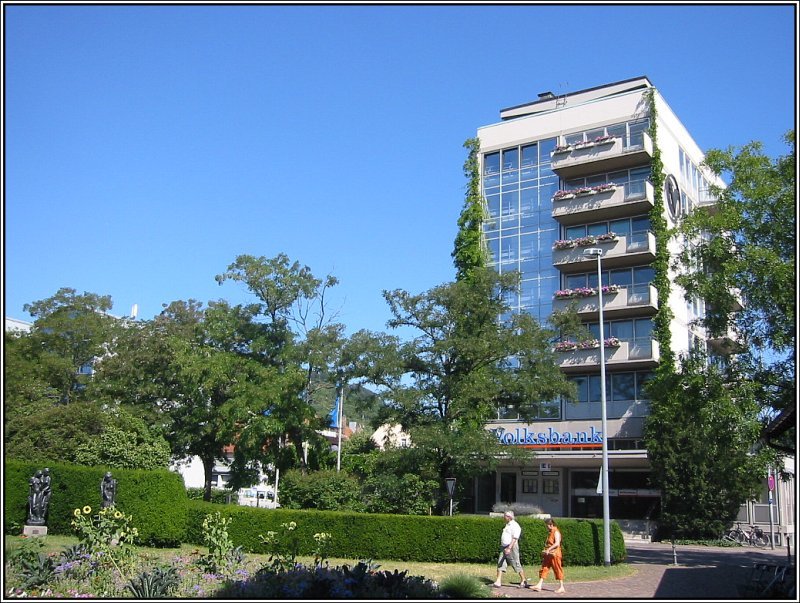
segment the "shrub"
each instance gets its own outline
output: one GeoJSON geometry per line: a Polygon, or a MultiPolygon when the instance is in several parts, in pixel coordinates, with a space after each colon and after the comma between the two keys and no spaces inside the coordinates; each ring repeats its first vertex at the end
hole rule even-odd
{"type": "MultiPolygon", "coordinates": [[[[270,531],[280,532],[282,523],[297,522],[298,556],[313,556],[315,548],[314,534],[325,532],[331,534],[327,552],[331,557],[355,559],[393,559],[401,561],[487,563],[496,561],[496,550],[504,522],[501,518],[472,515],[461,515],[453,517],[367,514],[348,512],[279,509],[261,509],[250,507],[229,506],[221,507],[198,501],[190,501],[187,542],[202,544],[202,521],[206,514],[217,510],[232,518],[229,530],[232,541],[248,552],[268,553],[269,549],[258,537],[270,531]]],[[[565,565],[596,565],[602,563],[602,520],[564,519],[556,520],[564,538],[565,565]]],[[[548,534],[543,520],[522,516],[517,519],[525,534],[520,545],[522,558],[538,564],[541,560],[541,550],[548,534]]],[[[624,561],[626,554],[622,533],[616,522],[612,522],[612,557],[615,562],[624,561]]]]}
{"type": "Polygon", "coordinates": [[[503,513],[506,511],[510,510],[514,512],[516,516],[535,515],[539,515],[543,514],[542,509],[538,506],[526,503],[516,503],[518,502],[510,503],[501,502],[493,504],[492,511],[496,513],[503,513]]]}
{"type": "Polygon", "coordinates": [[[297,509],[342,510],[363,511],[364,507],[361,497],[361,484],[357,478],[345,472],[338,472],[331,470],[316,471],[305,474],[298,470],[290,470],[285,473],[280,482],[280,503],[284,508],[297,509]]]}
{"type": "Polygon", "coordinates": [[[366,511],[370,513],[392,513],[412,515],[427,515],[434,504],[439,490],[437,482],[430,480],[424,481],[417,475],[408,473],[400,477],[391,474],[381,475],[375,475],[367,479],[364,485],[364,492],[366,511]]]}
{"type": "Polygon", "coordinates": [[[462,574],[459,574],[446,577],[439,586],[439,593],[451,598],[460,600],[467,599],[488,598],[490,595],[489,589],[474,576],[462,574]]]}
{"type": "MultiPolygon", "coordinates": [[[[168,470],[155,471],[114,469],[113,474],[119,483],[116,504],[117,508],[132,517],[139,531],[140,543],[150,546],[176,546],[185,540],[188,501],[181,476],[168,470]]],[[[101,503],[99,484],[108,467],[87,467],[65,464],[51,463],[52,493],[47,518],[48,533],[54,534],[73,535],[72,522],[74,508],[99,507],[101,503]]],[[[4,483],[6,496],[4,502],[4,530],[9,533],[25,523],[27,516],[28,480],[42,465],[9,459],[5,463],[4,483]]]]}

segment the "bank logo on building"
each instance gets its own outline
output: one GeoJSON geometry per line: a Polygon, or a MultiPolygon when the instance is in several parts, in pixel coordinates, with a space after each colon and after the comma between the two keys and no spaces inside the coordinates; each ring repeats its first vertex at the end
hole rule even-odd
{"type": "Polygon", "coordinates": [[[498,439],[499,443],[503,445],[511,445],[525,447],[551,447],[555,446],[568,447],[586,447],[590,448],[601,447],[603,440],[602,433],[593,426],[587,431],[559,431],[551,427],[544,431],[537,431],[524,427],[519,427],[509,431],[502,427],[491,430],[498,439]]]}

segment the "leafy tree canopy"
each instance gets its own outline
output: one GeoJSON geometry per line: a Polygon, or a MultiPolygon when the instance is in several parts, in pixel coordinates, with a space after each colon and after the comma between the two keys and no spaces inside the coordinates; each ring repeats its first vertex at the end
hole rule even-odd
{"type": "MultiPolygon", "coordinates": [[[[779,411],[793,408],[796,402],[795,367],[796,332],[796,182],[795,135],[793,130],[785,135],[788,153],[773,160],[763,154],[761,142],[753,142],[742,147],[708,151],[705,163],[714,173],[730,183],[726,188],[711,190],[720,200],[712,210],[697,208],[679,226],[676,232],[694,244],[685,247],[672,266],[680,275],[676,280],[685,290],[688,299],[698,297],[705,300],[706,313],[703,323],[712,335],[720,335],[733,328],[744,347],[744,353],[737,356],[738,370],[760,387],[756,397],[764,411],[763,416],[765,423],[779,411]]],[[[784,448],[793,450],[795,432],[794,428],[784,435],[784,448]]]]}
{"type": "Polygon", "coordinates": [[[425,458],[415,471],[423,477],[434,476],[444,490],[445,477],[456,476],[464,479],[495,464],[498,454],[527,456],[525,451],[501,449],[495,437],[485,429],[485,422],[496,417],[499,404],[517,408],[522,418],[529,420],[538,415],[538,404],[561,395],[573,396],[572,386],[559,370],[552,352],[553,333],[541,327],[527,314],[517,315],[506,325],[497,318],[508,310],[503,297],[519,285],[516,278],[486,268],[474,271],[471,279],[438,286],[423,294],[413,295],[401,290],[384,293],[393,317],[388,323],[391,328],[408,328],[418,334],[405,343],[390,335],[359,332],[353,336],[342,354],[349,372],[376,386],[385,405],[378,416],[381,422],[400,424],[414,442],[414,454],[423,454],[425,458]]]}

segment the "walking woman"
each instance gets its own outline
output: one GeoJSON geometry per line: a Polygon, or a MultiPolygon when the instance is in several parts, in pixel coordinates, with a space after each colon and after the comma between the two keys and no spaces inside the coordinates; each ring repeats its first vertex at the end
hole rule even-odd
{"type": "Polygon", "coordinates": [[[557,581],[559,581],[559,588],[553,591],[558,594],[562,594],[565,592],[564,585],[564,574],[562,564],[561,533],[552,518],[545,519],[548,530],[548,535],[545,546],[542,552],[542,564],[539,574],[539,582],[529,588],[538,591],[542,590],[543,581],[547,576],[551,568],[557,581]]]}

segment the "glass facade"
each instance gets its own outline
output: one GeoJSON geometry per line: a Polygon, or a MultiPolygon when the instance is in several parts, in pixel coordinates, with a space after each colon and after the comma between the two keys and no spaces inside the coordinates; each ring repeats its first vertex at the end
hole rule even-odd
{"type": "Polygon", "coordinates": [[[484,229],[493,267],[501,273],[519,270],[522,276],[521,292],[507,300],[512,312],[528,312],[544,324],[551,312],[553,295],[558,288],[559,275],[552,262],[552,246],[559,234],[559,225],[552,216],[552,198],[558,188],[558,178],[551,170],[551,154],[556,144],[555,137],[486,154],[483,158],[483,194],[487,204],[488,216],[484,229]]]}

